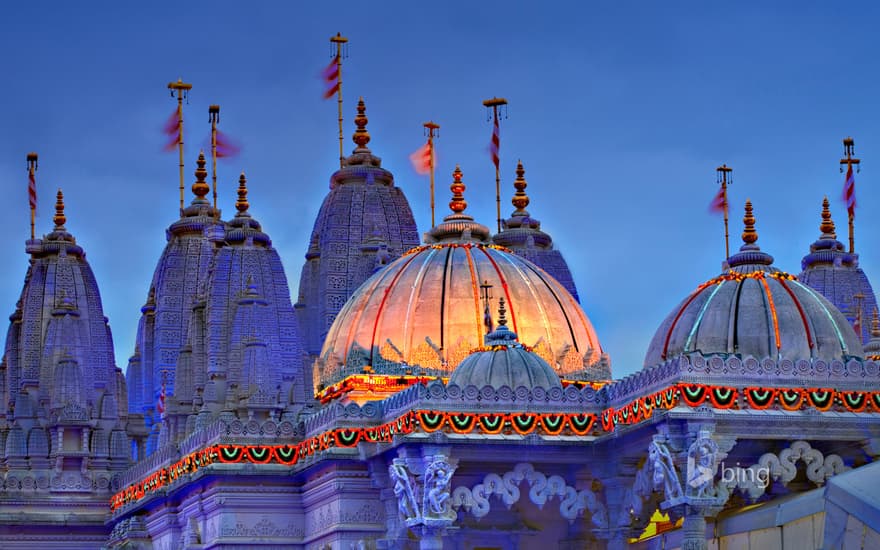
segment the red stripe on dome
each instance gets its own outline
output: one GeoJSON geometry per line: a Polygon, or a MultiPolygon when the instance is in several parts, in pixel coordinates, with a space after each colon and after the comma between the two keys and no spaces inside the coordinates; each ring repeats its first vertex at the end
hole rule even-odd
{"type": "MultiPolygon", "coordinates": [[[[678,311],[669,328],[664,342],[664,346],[661,355],[661,359],[665,361],[667,357],[668,346],[671,338],[671,335],[678,321],[687,307],[707,288],[711,285],[705,283],[697,288],[691,296],[686,301],[678,311]]],[[[724,280],[714,280],[709,283],[723,284],[724,280]]]]}
{"type": "Polygon", "coordinates": [[[384,306],[392,289],[393,289],[397,280],[402,274],[408,266],[419,254],[415,254],[401,267],[395,275],[390,284],[386,287],[375,317],[371,340],[370,349],[369,353],[372,361],[372,356],[375,343],[375,339],[378,326],[384,306]]]}
{"type": "Polygon", "coordinates": [[[471,278],[475,307],[475,324],[477,328],[477,341],[479,346],[483,339],[483,333],[481,327],[480,315],[479,310],[480,310],[479,297],[478,283],[474,266],[474,262],[470,250],[471,246],[463,246],[465,251],[471,278]]]}
{"type": "Polygon", "coordinates": [[[811,332],[805,314],[799,301],[795,296],[793,292],[784,281],[782,278],[776,278],[780,284],[789,294],[796,306],[804,326],[809,347],[814,349],[814,343],[812,339],[811,332]]]}
{"type": "Polygon", "coordinates": [[[501,282],[505,295],[507,301],[513,327],[513,332],[518,333],[516,317],[513,303],[510,297],[508,285],[506,280],[497,264],[485,248],[479,248],[487,257],[493,266],[501,282]]]}

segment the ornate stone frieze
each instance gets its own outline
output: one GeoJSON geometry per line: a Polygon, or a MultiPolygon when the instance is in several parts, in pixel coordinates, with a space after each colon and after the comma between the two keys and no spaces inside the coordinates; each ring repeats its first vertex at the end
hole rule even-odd
{"type": "Polygon", "coordinates": [[[547,476],[528,463],[519,463],[512,470],[501,475],[490,473],[479,483],[470,488],[463,486],[456,487],[452,496],[452,505],[454,509],[463,508],[477,518],[481,518],[487,515],[491,509],[490,497],[498,496],[508,509],[522,498],[519,486],[524,480],[529,486],[529,499],[541,509],[553,497],[560,497],[560,514],[571,522],[587,510],[591,513],[591,523],[598,528],[605,528],[608,524],[607,512],[604,505],[590,489],[579,490],[568,485],[562,477],[557,475],[547,476]]]}

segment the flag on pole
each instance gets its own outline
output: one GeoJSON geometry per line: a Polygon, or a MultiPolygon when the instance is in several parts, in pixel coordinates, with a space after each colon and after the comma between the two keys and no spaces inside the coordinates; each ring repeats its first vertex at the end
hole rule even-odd
{"type": "Polygon", "coordinates": [[[432,150],[432,145],[430,140],[410,155],[411,162],[416,172],[420,175],[424,175],[430,173],[432,150]]]}
{"type": "Polygon", "coordinates": [[[843,192],[843,199],[846,205],[849,216],[854,218],[854,212],[857,204],[856,201],[854,185],[854,178],[852,164],[849,164],[847,171],[843,192]]]}
{"type": "Polygon", "coordinates": [[[487,303],[486,307],[484,309],[484,320],[483,318],[484,325],[487,331],[487,333],[491,333],[494,329],[493,324],[493,320],[487,303]]]}
{"type": "Polygon", "coordinates": [[[499,168],[499,155],[500,145],[499,128],[499,124],[497,116],[494,119],[493,131],[489,149],[492,159],[493,163],[498,170],[499,168]]]}
{"type": "Polygon", "coordinates": [[[861,342],[862,336],[861,310],[859,310],[857,315],[853,322],[853,328],[861,342]]]}
{"type": "Polygon", "coordinates": [[[726,195],[725,191],[723,187],[721,187],[716,195],[711,202],[709,206],[710,212],[715,213],[724,213],[727,209],[726,195]]]}
{"type": "Polygon", "coordinates": [[[29,170],[29,179],[28,188],[29,204],[31,209],[34,210],[36,209],[37,201],[37,195],[36,188],[35,175],[33,170],[29,170]]]}
{"type": "Polygon", "coordinates": [[[163,130],[166,135],[170,138],[163,149],[166,151],[171,151],[181,143],[180,126],[180,114],[178,109],[175,110],[164,125],[163,130]]]}
{"type": "Polygon", "coordinates": [[[233,157],[239,154],[241,150],[241,146],[219,130],[216,130],[216,150],[217,158],[233,157]]]}
{"type": "Polygon", "coordinates": [[[331,62],[321,73],[322,78],[327,86],[323,96],[324,99],[329,99],[338,92],[340,86],[339,77],[338,55],[331,62]]]}

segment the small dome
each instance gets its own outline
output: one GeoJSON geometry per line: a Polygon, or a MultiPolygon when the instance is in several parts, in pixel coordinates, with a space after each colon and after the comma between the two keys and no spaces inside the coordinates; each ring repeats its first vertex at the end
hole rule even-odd
{"type": "Polygon", "coordinates": [[[862,348],[858,338],[845,318],[836,307],[814,290],[772,266],[772,257],[758,249],[751,203],[746,202],[744,243],[739,252],[728,259],[729,271],[702,284],[676,307],[661,324],[650,345],[645,360],[645,367],[661,363],[677,355],[685,353],[752,355],[757,358],[844,360],[851,356],[862,356],[862,348]]]}
{"type": "Polygon", "coordinates": [[[545,389],[562,388],[561,381],[551,366],[539,356],[519,343],[516,334],[507,328],[504,307],[503,297],[500,301],[500,316],[498,328],[485,336],[485,348],[479,348],[461,362],[450,377],[449,383],[464,387],[472,385],[481,388],[487,385],[497,389],[504,386],[515,389],[521,386],[532,388],[540,387],[545,389]]]}

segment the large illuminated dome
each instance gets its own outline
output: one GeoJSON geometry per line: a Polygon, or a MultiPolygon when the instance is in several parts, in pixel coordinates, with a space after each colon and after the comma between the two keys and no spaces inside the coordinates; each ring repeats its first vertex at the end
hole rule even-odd
{"type": "Polygon", "coordinates": [[[751,203],[747,202],[743,239],[745,243],[738,253],[728,259],[730,271],[702,284],[673,310],[657,330],[646,355],[645,366],[653,366],[681,354],[692,353],[750,356],[760,359],[766,358],[795,360],[800,359],[843,360],[863,353],[860,341],[842,313],[818,292],[772,266],[773,258],[758,248],[751,203]]]}
{"type": "Polygon", "coordinates": [[[482,293],[485,287],[495,300],[503,297],[508,305],[510,328],[519,335],[520,342],[532,348],[564,378],[585,380],[609,378],[608,359],[603,353],[594,329],[576,301],[555,279],[529,261],[501,247],[488,244],[489,230],[462,212],[467,205],[462,197],[461,171],[456,169],[452,186],[454,196],[450,205],[454,213],[427,234],[429,244],[412,250],[372,276],[354,294],[340,312],[329,332],[315,369],[315,388],[321,389],[358,373],[448,375],[473,350],[481,345],[491,319],[482,293]]]}

